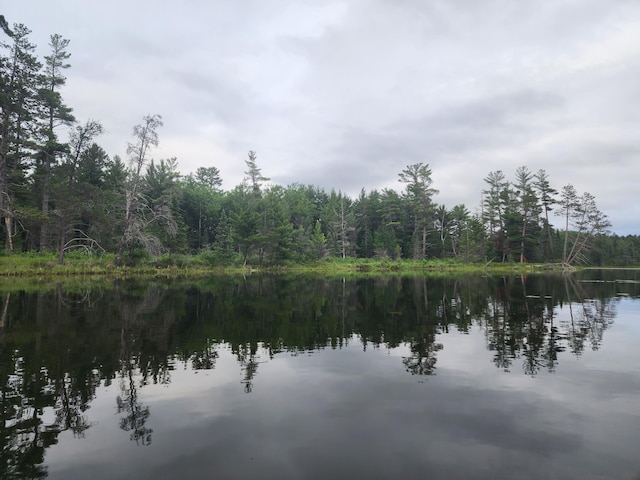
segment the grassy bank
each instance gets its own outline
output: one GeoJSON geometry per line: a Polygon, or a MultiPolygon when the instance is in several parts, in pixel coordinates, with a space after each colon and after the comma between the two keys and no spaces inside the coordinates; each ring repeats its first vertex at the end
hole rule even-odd
{"type": "Polygon", "coordinates": [[[505,263],[491,263],[473,264],[450,260],[397,260],[399,261],[349,258],[343,259],[329,259],[307,264],[292,263],[275,266],[264,266],[259,268],[254,265],[218,265],[205,255],[169,255],[153,258],[140,258],[121,267],[115,267],[115,255],[107,254],[101,256],[69,255],[60,266],[54,254],[40,253],[27,253],[0,257],[0,276],[7,277],[49,278],[74,276],[93,277],[116,277],[149,276],[173,277],[226,274],[283,273],[361,276],[394,274],[411,275],[441,275],[477,273],[500,274],[528,273],[553,270],[554,266],[533,264],[505,263]]]}

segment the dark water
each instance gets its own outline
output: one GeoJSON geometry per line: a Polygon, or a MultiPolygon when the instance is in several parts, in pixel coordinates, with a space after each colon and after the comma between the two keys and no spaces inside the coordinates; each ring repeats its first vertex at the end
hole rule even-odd
{"type": "Polygon", "coordinates": [[[48,286],[38,290],[1,292],[0,365],[3,422],[0,426],[0,478],[99,479],[319,478],[522,479],[640,479],[640,271],[588,271],[576,276],[559,276],[371,279],[352,281],[281,277],[213,278],[191,283],[125,281],[81,287],[48,286]]]}

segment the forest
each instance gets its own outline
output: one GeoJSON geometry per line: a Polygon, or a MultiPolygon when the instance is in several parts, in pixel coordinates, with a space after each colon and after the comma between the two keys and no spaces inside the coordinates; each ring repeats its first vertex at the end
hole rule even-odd
{"type": "Polygon", "coordinates": [[[96,119],[77,119],[62,97],[70,56],[68,39],[51,34],[48,55],[38,59],[27,27],[19,23],[9,26],[1,16],[2,40],[0,47],[0,209],[1,215],[0,256],[32,252],[54,252],[61,264],[70,251],[113,255],[115,267],[150,255],[200,255],[213,265],[278,265],[309,262],[330,258],[423,259],[453,259],[462,262],[506,262],[620,266],[639,265],[640,235],[612,236],[610,222],[589,192],[579,192],[570,184],[555,189],[546,171],[521,166],[509,175],[499,170],[486,173],[481,206],[456,205],[451,208],[437,203],[431,168],[425,163],[410,164],[398,172],[399,189],[364,190],[355,199],[339,191],[304,184],[276,185],[261,170],[256,152],[248,151],[244,181],[232,189],[224,192],[219,169],[211,164],[184,176],[178,170],[178,158],[154,159],[152,155],[160,140],[162,117],[157,114],[143,116],[126,141],[127,157],[111,156],[99,144],[104,127],[96,119]]]}

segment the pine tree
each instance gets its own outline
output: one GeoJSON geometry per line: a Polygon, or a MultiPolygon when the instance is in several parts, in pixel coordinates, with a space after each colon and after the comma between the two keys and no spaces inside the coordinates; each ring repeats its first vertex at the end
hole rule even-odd
{"type": "Polygon", "coordinates": [[[36,172],[41,198],[41,209],[44,220],[40,234],[40,250],[48,249],[50,196],[52,168],[56,165],[59,157],[68,150],[68,145],[59,142],[55,129],[61,125],[69,125],[75,121],[71,109],[64,104],[60,92],[60,88],[65,85],[66,81],[63,71],[71,66],[66,61],[71,57],[67,50],[70,41],[62,38],[59,34],[51,35],[50,44],[51,54],[45,57],[45,70],[42,79],[42,86],[39,91],[39,95],[43,111],[43,125],[42,129],[43,143],[37,156],[38,162],[36,172]]]}
{"type": "Polygon", "coordinates": [[[21,208],[20,202],[26,207],[28,200],[20,197],[26,197],[26,171],[29,167],[28,163],[33,151],[38,103],[38,82],[41,65],[34,54],[35,46],[29,42],[30,29],[21,24],[16,24],[12,31],[2,26],[6,33],[14,40],[9,44],[2,42],[0,46],[6,53],[0,54],[0,84],[2,88],[0,96],[0,214],[3,218],[6,235],[5,242],[7,250],[12,251],[14,247],[13,241],[16,216],[22,216],[23,224],[27,222],[28,208],[21,208]]]}
{"type": "Polygon", "coordinates": [[[249,151],[248,158],[245,162],[248,168],[248,170],[244,172],[246,176],[244,180],[250,183],[252,193],[258,196],[261,192],[261,187],[263,183],[270,180],[270,178],[266,177],[261,174],[261,169],[257,165],[256,161],[258,157],[254,151],[249,151]]]}
{"type": "Polygon", "coordinates": [[[399,181],[407,184],[404,197],[408,200],[413,213],[414,220],[412,241],[413,245],[413,258],[425,258],[427,249],[427,233],[434,217],[434,206],[432,198],[439,191],[431,187],[432,181],[432,172],[429,168],[428,164],[417,163],[406,167],[399,175],[399,181]]]}

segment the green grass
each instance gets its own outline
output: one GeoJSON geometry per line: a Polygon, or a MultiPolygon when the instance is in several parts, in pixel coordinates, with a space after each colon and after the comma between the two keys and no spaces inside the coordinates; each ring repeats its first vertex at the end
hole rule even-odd
{"type": "Polygon", "coordinates": [[[523,264],[465,263],[460,261],[431,259],[427,260],[385,260],[349,258],[345,259],[331,259],[310,264],[286,267],[284,271],[293,272],[313,272],[326,275],[343,274],[352,274],[357,276],[370,275],[385,275],[389,274],[402,275],[423,275],[436,276],[443,275],[484,273],[499,274],[527,273],[544,271],[549,269],[547,265],[523,264]]]}
{"type": "Polygon", "coordinates": [[[129,259],[123,267],[115,267],[115,256],[111,254],[91,256],[76,252],[66,255],[64,265],[57,264],[57,256],[52,253],[29,253],[0,256],[0,277],[27,277],[33,279],[51,279],[67,277],[112,277],[119,278],[135,276],[172,277],[190,277],[215,274],[283,273],[355,276],[406,275],[443,275],[480,273],[493,275],[528,273],[550,270],[552,266],[536,264],[502,263],[466,263],[454,260],[388,260],[347,258],[343,259],[329,259],[305,264],[295,263],[263,267],[235,265],[228,266],[216,264],[211,256],[206,254],[192,255],[167,255],[159,257],[137,257],[133,260],[129,259]]]}

